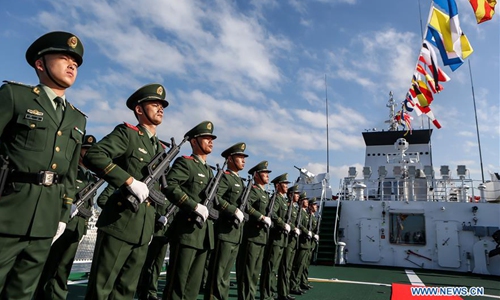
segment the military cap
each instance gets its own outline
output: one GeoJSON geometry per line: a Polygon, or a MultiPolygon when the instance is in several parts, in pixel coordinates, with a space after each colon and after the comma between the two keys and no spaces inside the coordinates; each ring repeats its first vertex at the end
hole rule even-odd
{"type": "Polygon", "coordinates": [[[71,55],[76,61],[79,67],[83,61],[84,48],[82,43],[78,37],[71,33],[59,31],[53,31],[55,32],[50,32],[40,37],[32,43],[26,52],[25,56],[28,63],[35,69],[35,61],[45,54],[56,53],[65,53],[71,55]]]}
{"type": "Polygon", "coordinates": [[[288,180],[288,175],[289,174],[285,173],[283,174],[282,174],[274,178],[274,179],[270,182],[274,184],[283,183],[288,183],[286,184],[291,183],[288,180]]]}
{"type": "Polygon", "coordinates": [[[244,143],[237,143],[223,151],[221,154],[222,157],[227,158],[232,155],[241,155],[245,157],[248,157],[248,155],[244,153],[244,151],[246,148],[246,144],[244,143]]]}
{"type": "Polygon", "coordinates": [[[143,86],[136,91],[127,99],[126,104],[129,109],[134,110],[135,106],[143,102],[150,101],[161,101],[164,108],[170,104],[165,100],[166,92],[164,88],[161,84],[154,83],[152,84],[148,84],[143,86]]]}
{"type": "Polygon", "coordinates": [[[97,142],[95,137],[92,135],[85,135],[82,144],[81,148],[89,148],[95,144],[97,142]]]}
{"type": "Polygon", "coordinates": [[[306,193],[307,192],[302,192],[299,197],[299,200],[305,200],[303,199],[308,200],[306,193]]]}
{"type": "Polygon", "coordinates": [[[294,185],[293,186],[288,188],[288,193],[301,193],[298,190],[298,185],[296,184],[294,185]]]}
{"type": "Polygon", "coordinates": [[[309,199],[308,205],[317,205],[316,197],[312,197],[314,198],[309,199]]]}
{"type": "Polygon", "coordinates": [[[210,136],[214,139],[218,138],[216,137],[218,136],[213,135],[213,126],[212,122],[208,121],[203,121],[194,127],[185,134],[184,137],[189,137],[187,138],[192,139],[201,136],[210,136]]]}
{"type": "Polygon", "coordinates": [[[256,165],[249,170],[248,173],[251,174],[255,173],[256,172],[264,172],[271,173],[272,171],[267,169],[268,165],[268,162],[266,161],[262,161],[256,165]]]}

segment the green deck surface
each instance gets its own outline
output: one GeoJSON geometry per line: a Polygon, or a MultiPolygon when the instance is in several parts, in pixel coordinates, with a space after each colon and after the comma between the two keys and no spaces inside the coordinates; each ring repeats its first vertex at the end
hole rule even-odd
{"type": "MultiPolygon", "coordinates": [[[[410,284],[404,269],[388,268],[375,268],[356,266],[311,266],[309,271],[310,283],[315,287],[302,296],[296,296],[297,300],[327,299],[354,300],[391,300],[391,283],[397,283],[410,284]]],[[[433,272],[413,269],[415,273],[426,286],[470,286],[485,287],[485,295],[492,295],[495,297],[463,297],[463,299],[500,299],[500,277],[465,274],[433,272]]],[[[79,299],[84,299],[86,283],[71,284],[68,300],[79,299]]],[[[230,299],[237,299],[235,276],[233,272],[231,278],[234,285],[230,291],[230,299]]],[[[85,273],[79,273],[71,275],[70,280],[86,280],[85,273]]],[[[160,293],[165,283],[165,279],[163,275],[160,280],[160,293]]],[[[203,299],[201,293],[197,299],[203,299]]],[[[259,299],[258,292],[255,299],[259,299]]],[[[425,295],[419,298],[426,299],[425,295]]]]}

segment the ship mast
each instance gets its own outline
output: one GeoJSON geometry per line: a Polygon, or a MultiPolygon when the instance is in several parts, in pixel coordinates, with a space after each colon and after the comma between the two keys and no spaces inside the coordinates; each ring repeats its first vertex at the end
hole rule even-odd
{"type": "Polygon", "coordinates": [[[396,103],[394,100],[392,91],[390,91],[389,94],[389,100],[385,107],[388,107],[390,109],[389,120],[386,120],[385,123],[389,123],[389,131],[396,131],[398,127],[398,124],[396,120],[395,119],[395,109],[396,103]]]}

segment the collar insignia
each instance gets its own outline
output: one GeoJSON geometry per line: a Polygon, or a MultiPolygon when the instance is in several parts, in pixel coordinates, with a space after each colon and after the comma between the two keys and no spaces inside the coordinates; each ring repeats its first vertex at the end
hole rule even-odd
{"type": "Polygon", "coordinates": [[[44,114],[44,113],[35,109],[34,110],[32,109],[27,109],[27,112],[33,115],[39,116],[43,116],[44,114]]]}

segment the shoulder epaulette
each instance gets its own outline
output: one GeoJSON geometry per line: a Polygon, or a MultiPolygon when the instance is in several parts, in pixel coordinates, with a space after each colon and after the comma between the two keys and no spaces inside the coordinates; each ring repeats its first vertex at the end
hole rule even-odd
{"type": "Polygon", "coordinates": [[[185,155],[181,156],[186,159],[194,160],[194,157],[185,155]]]}
{"type": "Polygon", "coordinates": [[[228,174],[227,175],[231,174],[231,172],[226,170],[225,172],[224,170],[224,174],[228,174]]]}
{"type": "Polygon", "coordinates": [[[165,149],[168,147],[166,145],[161,142],[160,141],[160,144],[164,150],[165,149]]]}
{"type": "Polygon", "coordinates": [[[6,80],[3,81],[3,82],[8,84],[12,84],[21,86],[26,87],[31,89],[35,87],[35,86],[22,83],[14,81],[6,80]]]}
{"type": "Polygon", "coordinates": [[[129,128],[135,131],[139,132],[139,128],[126,122],[123,123],[129,128]]]}
{"type": "Polygon", "coordinates": [[[69,102],[67,103],[71,106],[70,107],[79,112],[85,117],[88,118],[88,116],[80,110],[74,106],[70,103],[69,102]]]}
{"type": "Polygon", "coordinates": [[[252,185],[252,188],[258,188],[258,186],[256,185],[252,185]]]}

